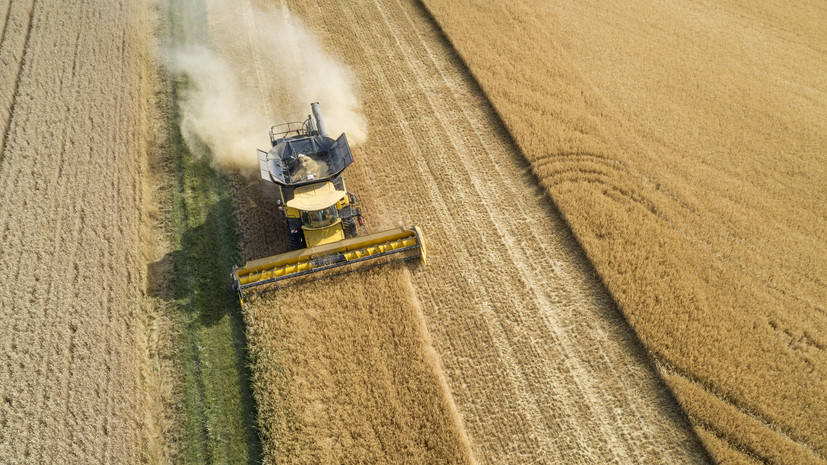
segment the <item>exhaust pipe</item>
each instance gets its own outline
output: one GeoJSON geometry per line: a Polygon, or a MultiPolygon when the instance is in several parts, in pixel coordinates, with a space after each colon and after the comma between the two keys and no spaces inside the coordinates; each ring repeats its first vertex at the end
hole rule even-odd
{"type": "Polygon", "coordinates": [[[310,105],[315,119],[317,128],[318,128],[319,134],[326,137],[327,135],[323,120],[321,114],[320,107],[318,102],[315,102],[310,105]]]}

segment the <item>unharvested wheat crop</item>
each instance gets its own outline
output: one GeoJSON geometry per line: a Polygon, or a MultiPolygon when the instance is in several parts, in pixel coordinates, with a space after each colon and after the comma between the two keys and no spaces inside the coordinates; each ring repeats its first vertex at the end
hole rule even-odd
{"type": "Polygon", "coordinates": [[[147,15],[142,2],[16,1],[0,2],[0,16],[3,20],[0,46],[0,283],[0,463],[136,463],[156,455],[159,436],[153,425],[146,327],[140,302],[145,263],[139,251],[147,141],[145,118],[147,91],[147,15]]]}
{"type": "Polygon", "coordinates": [[[827,61],[825,55],[827,12],[822,2],[656,2],[626,1],[609,5],[602,2],[501,2],[424,0],[429,9],[489,97],[539,179],[551,195],[640,339],[657,359],[663,376],[678,397],[714,458],[771,463],[827,463],[827,330],[827,247],[823,238],[827,237],[827,61]]]}

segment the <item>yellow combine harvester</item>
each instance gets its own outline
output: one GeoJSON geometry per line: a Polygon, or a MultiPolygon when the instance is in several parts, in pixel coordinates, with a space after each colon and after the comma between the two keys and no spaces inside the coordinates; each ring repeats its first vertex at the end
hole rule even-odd
{"type": "Polygon", "coordinates": [[[256,286],[304,277],[315,278],[314,273],[339,267],[382,259],[386,262],[419,258],[425,261],[425,250],[419,228],[397,228],[368,235],[354,195],[347,192],[342,173],[354,160],[344,133],[337,140],[327,137],[318,102],[310,106],[314,114],[302,122],[286,123],[270,127],[271,148],[268,152],[258,151],[262,179],[277,184],[279,195],[275,205],[282,213],[287,225],[289,242],[293,251],[247,262],[242,268],[235,267],[233,273],[235,288],[243,301],[246,290],[256,286]],[[358,227],[362,228],[364,235],[358,235],[358,227]]]}

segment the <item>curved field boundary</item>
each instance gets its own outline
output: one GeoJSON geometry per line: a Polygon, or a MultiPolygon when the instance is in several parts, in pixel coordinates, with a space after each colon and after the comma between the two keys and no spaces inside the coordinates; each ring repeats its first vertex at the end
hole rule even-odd
{"type": "Polygon", "coordinates": [[[609,9],[598,2],[525,3],[424,0],[424,3],[478,81],[546,189],[553,198],[639,338],[656,357],[662,373],[717,461],[748,451],[742,460],[770,463],[824,463],[827,452],[827,403],[816,402],[827,388],[827,310],[825,227],[825,167],[823,160],[827,119],[823,30],[814,26],[827,20],[827,10],[816,2],[792,6],[770,1],[748,6],[734,0],[701,4],[628,1],[609,9]]]}

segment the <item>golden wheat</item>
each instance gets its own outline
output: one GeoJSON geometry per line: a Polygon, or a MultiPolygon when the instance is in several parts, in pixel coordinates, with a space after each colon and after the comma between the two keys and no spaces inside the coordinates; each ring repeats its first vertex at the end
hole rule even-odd
{"type": "Polygon", "coordinates": [[[800,449],[815,463],[827,463],[827,403],[819,401],[827,389],[826,250],[823,238],[827,236],[827,165],[824,161],[827,144],[827,62],[824,58],[826,9],[819,1],[802,3],[717,1],[704,3],[627,1],[610,6],[599,2],[500,2],[423,0],[475,76],[562,213],[641,340],[667,370],[679,373],[690,385],[666,378],[698,427],[714,457],[720,461],[743,449],[771,463],[798,463],[800,449]],[[687,392],[687,385],[703,389],[721,405],[710,411],[687,392]],[[746,433],[753,421],[776,433],[746,433]]]}
{"type": "Polygon", "coordinates": [[[14,1],[0,5],[0,17],[5,18],[0,45],[0,131],[0,206],[0,385],[0,463],[138,463],[157,454],[159,437],[152,418],[147,321],[141,303],[146,263],[140,253],[147,143],[146,102],[148,93],[147,10],[142,2],[14,1]]]}
{"type": "Polygon", "coordinates": [[[270,459],[284,463],[471,463],[470,450],[450,412],[450,407],[435,374],[435,360],[429,356],[422,320],[413,304],[406,272],[397,266],[362,272],[344,280],[320,281],[297,288],[285,289],[274,296],[251,302],[245,315],[249,330],[261,431],[270,459]]]}

